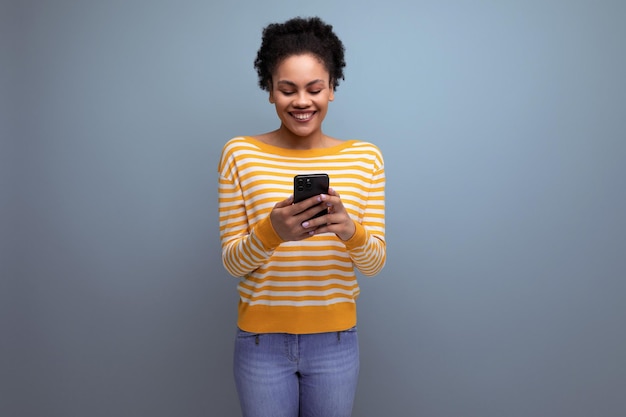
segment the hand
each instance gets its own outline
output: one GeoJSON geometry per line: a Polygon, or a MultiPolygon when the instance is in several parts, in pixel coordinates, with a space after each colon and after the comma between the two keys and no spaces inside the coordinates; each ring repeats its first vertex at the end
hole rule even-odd
{"type": "Polygon", "coordinates": [[[293,205],[293,195],[288,198],[276,204],[270,213],[270,219],[272,226],[281,239],[285,241],[298,241],[309,237],[316,233],[316,226],[310,225],[307,219],[309,219],[318,212],[328,207],[323,199],[321,195],[315,196],[294,204],[293,205]]]}
{"type": "Polygon", "coordinates": [[[356,227],[352,219],[343,205],[339,194],[334,189],[330,188],[328,195],[323,194],[320,196],[322,201],[328,209],[328,214],[323,216],[306,221],[302,223],[302,227],[309,230],[310,235],[329,232],[335,233],[341,240],[345,241],[351,238],[356,231],[356,227]]]}

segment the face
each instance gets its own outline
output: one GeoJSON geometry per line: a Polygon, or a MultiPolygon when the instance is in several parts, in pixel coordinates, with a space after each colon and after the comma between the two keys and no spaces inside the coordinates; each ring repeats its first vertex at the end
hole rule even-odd
{"type": "Polygon", "coordinates": [[[321,126],[327,112],[329,102],[334,99],[334,92],[330,82],[330,76],[323,63],[313,55],[295,55],[285,59],[277,68],[272,78],[272,85],[270,91],[270,102],[274,104],[279,118],[282,124],[281,129],[285,133],[302,138],[312,138],[321,137],[321,126]]]}

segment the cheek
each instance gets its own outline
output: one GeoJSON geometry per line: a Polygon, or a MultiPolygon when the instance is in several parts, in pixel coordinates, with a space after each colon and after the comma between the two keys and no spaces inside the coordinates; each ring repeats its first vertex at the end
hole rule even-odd
{"type": "Polygon", "coordinates": [[[321,102],[320,102],[318,106],[324,113],[328,110],[329,106],[329,101],[325,100],[321,102]]]}

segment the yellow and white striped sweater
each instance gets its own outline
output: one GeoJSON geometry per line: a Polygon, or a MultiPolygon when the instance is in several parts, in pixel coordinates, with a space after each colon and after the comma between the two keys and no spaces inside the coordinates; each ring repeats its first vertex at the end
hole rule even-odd
{"type": "Polygon", "coordinates": [[[308,150],[293,150],[271,146],[250,137],[235,137],[224,145],[219,166],[219,217],[223,264],[231,275],[242,278],[238,288],[240,296],[238,326],[243,330],[256,333],[279,332],[299,334],[345,330],[356,324],[356,299],[359,293],[354,267],[367,276],[375,275],[383,268],[386,258],[384,208],[385,175],[382,154],[376,146],[362,141],[351,140],[334,147],[308,150]],[[276,203],[285,199],[293,193],[293,177],[297,174],[323,173],[329,174],[331,187],[338,192],[347,211],[355,222],[357,232],[346,242],[331,233],[316,235],[301,241],[287,242],[280,238],[271,225],[269,214],[276,203]]]}

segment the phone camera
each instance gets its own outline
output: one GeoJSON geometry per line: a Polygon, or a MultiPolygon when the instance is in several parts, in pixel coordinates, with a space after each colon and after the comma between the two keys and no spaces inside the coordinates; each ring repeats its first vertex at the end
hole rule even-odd
{"type": "Polygon", "coordinates": [[[296,187],[298,191],[303,191],[304,189],[304,180],[302,178],[298,178],[296,182],[296,187]]]}

